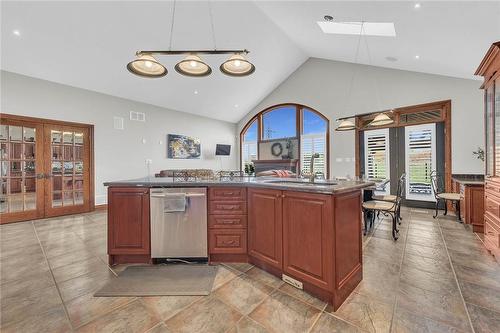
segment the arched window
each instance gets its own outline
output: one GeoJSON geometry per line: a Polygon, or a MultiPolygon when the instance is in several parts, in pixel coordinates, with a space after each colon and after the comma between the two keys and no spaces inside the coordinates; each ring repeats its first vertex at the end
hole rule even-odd
{"type": "Polygon", "coordinates": [[[241,168],[243,169],[254,160],[283,159],[299,159],[299,170],[309,172],[310,168],[310,161],[312,154],[319,153],[319,158],[315,159],[314,172],[320,172],[327,176],[329,172],[329,120],[319,112],[309,107],[298,104],[282,104],[265,109],[253,117],[240,132],[241,151],[241,168]],[[276,142],[282,143],[283,149],[272,152],[270,148],[276,142]]]}

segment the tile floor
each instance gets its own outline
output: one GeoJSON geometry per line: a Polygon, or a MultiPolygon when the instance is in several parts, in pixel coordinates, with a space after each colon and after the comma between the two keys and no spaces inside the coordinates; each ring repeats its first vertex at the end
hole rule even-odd
{"type": "Polygon", "coordinates": [[[335,314],[327,304],[286,284],[257,268],[247,264],[219,265],[213,293],[209,296],[122,298],[93,298],[93,293],[108,280],[114,278],[124,267],[108,267],[106,252],[106,214],[98,213],[6,225],[1,226],[1,331],[6,332],[280,332],[500,332],[500,266],[484,250],[478,237],[448,216],[433,220],[430,211],[419,209],[404,209],[399,241],[392,242],[389,220],[379,221],[371,234],[364,238],[364,280],[335,314]]]}

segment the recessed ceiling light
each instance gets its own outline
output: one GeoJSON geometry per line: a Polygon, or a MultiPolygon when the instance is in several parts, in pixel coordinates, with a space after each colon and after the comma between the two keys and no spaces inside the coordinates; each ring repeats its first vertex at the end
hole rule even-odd
{"type": "Polygon", "coordinates": [[[418,59],[416,60],[420,59],[420,56],[419,55],[415,55],[415,59],[418,59]]]}
{"type": "Polygon", "coordinates": [[[194,94],[198,94],[198,91],[196,90],[194,90],[194,94]]]}
{"type": "Polygon", "coordinates": [[[380,36],[395,37],[396,33],[394,23],[390,22],[332,22],[318,21],[317,23],[320,27],[324,33],[333,34],[361,35],[370,36],[380,36]]]}
{"type": "Polygon", "coordinates": [[[13,30],[12,33],[16,36],[20,36],[21,35],[20,31],[16,29],[17,30],[13,30]]]}
{"type": "Polygon", "coordinates": [[[415,3],[414,7],[415,9],[419,9],[421,6],[421,4],[419,3],[415,3]]]}
{"type": "Polygon", "coordinates": [[[398,59],[396,57],[388,56],[384,58],[387,59],[385,60],[392,62],[396,62],[398,59]]]}

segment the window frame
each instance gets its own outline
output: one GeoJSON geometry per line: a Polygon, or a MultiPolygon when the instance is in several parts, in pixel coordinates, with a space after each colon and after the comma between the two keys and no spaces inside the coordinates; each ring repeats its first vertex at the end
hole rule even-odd
{"type": "Polygon", "coordinates": [[[255,114],[245,125],[240,132],[240,159],[239,157],[240,171],[243,167],[242,156],[243,139],[247,131],[252,125],[254,121],[257,121],[257,158],[259,158],[260,152],[260,143],[278,140],[286,139],[288,138],[270,139],[263,139],[263,116],[268,113],[280,108],[293,106],[295,107],[296,119],[296,136],[291,138],[298,138],[298,147],[299,155],[297,158],[299,161],[299,171],[302,167],[300,158],[301,152],[301,137],[303,134],[303,111],[306,110],[314,113],[321,117],[326,123],[326,146],[325,150],[326,160],[326,178],[328,178],[330,174],[330,122],[328,118],[320,112],[306,105],[295,103],[281,103],[269,107],[255,114]]]}

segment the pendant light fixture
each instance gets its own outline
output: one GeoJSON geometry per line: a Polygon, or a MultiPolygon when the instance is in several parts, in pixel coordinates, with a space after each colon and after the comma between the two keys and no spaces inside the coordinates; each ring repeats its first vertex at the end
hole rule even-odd
{"type": "Polygon", "coordinates": [[[375,118],[369,124],[369,126],[383,126],[391,124],[395,121],[389,117],[386,113],[380,113],[375,116],[375,118]]]}
{"type": "Polygon", "coordinates": [[[172,42],[176,5],[176,0],[174,0],[172,14],[170,32],[170,41],[168,51],[157,50],[149,51],[138,51],[136,54],[138,58],[132,61],[127,65],[127,69],[132,73],[138,76],[152,78],[165,76],[168,72],[166,68],[155,59],[154,55],[185,55],[185,58],[176,64],[174,68],[179,74],[190,77],[202,77],[209,76],[212,72],[211,68],[200,56],[200,54],[211,55],[232,54],[220,67],[221,72],[232,77],[241,77],[251,75],[255,70],[255,66],[244,57],[250,52],[246,49],[232,50],[218,50],[216,45],[214,25],[210,0],[208,2],[213,42],[214,46],[214,50],[172,50],[172,42]]]}
{"type": "Polygon", "coordinates": [[[127,65],[127,69],[132,73],[139,76],[151,78],[156,78],[165,76],[168,72],[166,68],[155,59],[153,55],[147,54],[137,54],[138,58],[132,61],[127,65]]]}
{"type": "Polygon", "coordinates": [[[248,61],[243,55],[239,54],[233,54],[228,60],[223,63],[220,67],[221,72],[229,76],[238,77],[251,75],[255,70],[255,66],[248,61]]]}
{"type": "Polygon", "coordinates": [[[185,57],[186,58],[175,65],[175,69],[178,73],[186,76],[195,77],[202,77],[210,75],[213,72],[209,65],[202,61],[200,57],[194,54],[192,54],[185,57]]]}
{"type": "Polygon", "coordinates": [[[339,131],[348,131],[356,129],[356,127],[354,123],[351,120],[347,119],[343,119],[345,120],[340,120],[339,119],[340,123],[336,129],[334,130],[339,131]]]}

